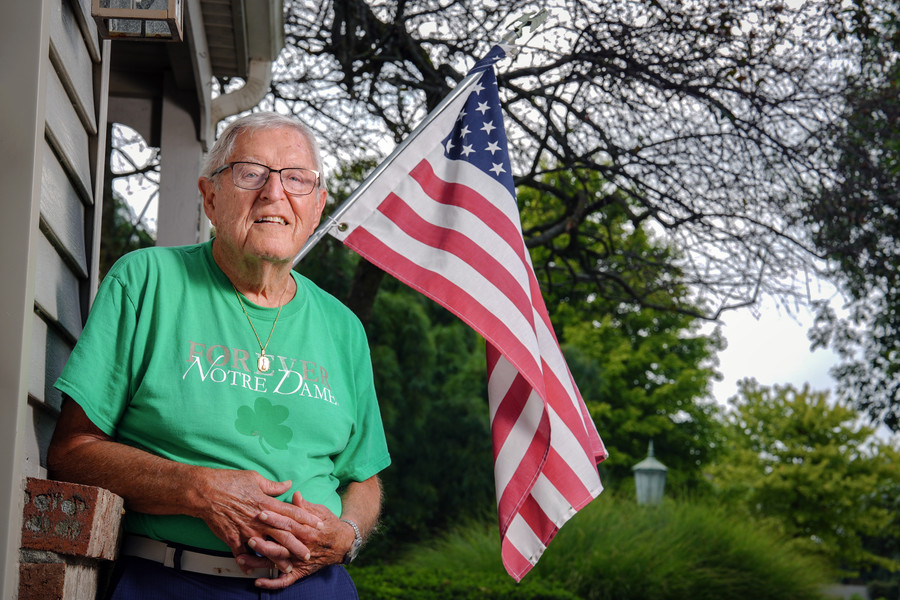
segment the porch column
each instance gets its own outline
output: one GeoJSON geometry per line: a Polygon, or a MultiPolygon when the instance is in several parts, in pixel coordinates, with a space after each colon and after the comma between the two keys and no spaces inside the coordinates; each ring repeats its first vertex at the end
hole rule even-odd
{"type": "Polygon", "coordinates": [[[163,101],[160,149],[160,179],[157,224],[157,246],[175,246],[195,243],[209,238],[209,225],[202,208],[197,182],[202,156],[202,145],[198,138],[196,118],[189,108],[196,105],[196,93],[177,90],[172,76],[167,76],[163,101]]]}

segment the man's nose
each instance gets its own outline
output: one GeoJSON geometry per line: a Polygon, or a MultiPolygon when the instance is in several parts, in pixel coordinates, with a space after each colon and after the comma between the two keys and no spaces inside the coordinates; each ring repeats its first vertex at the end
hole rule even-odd
{"type": "Polygon", "coordinates": [[[267,180],[263,187],[260,190],[260,197],[276,200],[288,197],[282,183],[280,173],[274,172],[270,172],[267,180]]]}

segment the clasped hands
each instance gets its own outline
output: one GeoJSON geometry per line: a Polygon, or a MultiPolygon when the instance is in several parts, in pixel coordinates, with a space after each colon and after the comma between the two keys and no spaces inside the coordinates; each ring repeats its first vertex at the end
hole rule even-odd
{"type": "Polygon", "coordinates": [[[214,484],[216,491],[202,517],[214,533],[230,547],[240,567],[246,572],[259,568],[270,568],[274,565],[280,572],[277,577],[256,579],[256,586],[265,589],[282,589],[325,566],[340,563],[352,544],[353,534],[350,526],[342,522],[327,507],[307,502],[298,492],[294,493],[291,503],[282,502],[275,497],[291,490],[292,482],[273,482],[252,471],[217,471],[214,484]]]}

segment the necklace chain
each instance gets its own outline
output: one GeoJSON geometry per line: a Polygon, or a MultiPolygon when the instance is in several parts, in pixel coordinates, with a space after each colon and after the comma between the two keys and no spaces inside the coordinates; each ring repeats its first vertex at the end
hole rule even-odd
{"type": "Polygon", "coordinates": [[[281,303],[287,288],[283,291],[279,302],[280,306],[265,345],[261,341],[247,310],[243,303],[239,293],[233,283],[232,285],[233,289],[241,307],[248,321],[260,347],[261,351],[258,361],[258,370],[262,372],[268,371],[270,364],[268,356],[266,354],[266,349],[274,332],[279,317],[283,306],[281,303]]]}

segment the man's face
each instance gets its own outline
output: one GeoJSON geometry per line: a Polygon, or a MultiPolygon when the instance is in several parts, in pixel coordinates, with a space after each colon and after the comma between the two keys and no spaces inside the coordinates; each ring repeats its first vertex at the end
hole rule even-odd
{"type": "MultiPolygon", "coordinates": [[[[211,179],[201,177],[199,184],[206,214],[216,229],[216,244],[222,244],[221,249],[233,258],[241,257],[277,262],[292,260],[318,225],[326,198],[326,192],[317,188],[307,195],[295,196],[286,194],[278,173],[270,173],[268,180],[260,190],[247,190],[234,186],[230,167],[211,179]]],[[[316,169],[314,155],[303,136],[290,128],[258,130],[240,135],[227,162],[244,161],[258,163],[276,170],[292,167],[316,169]]]]}

